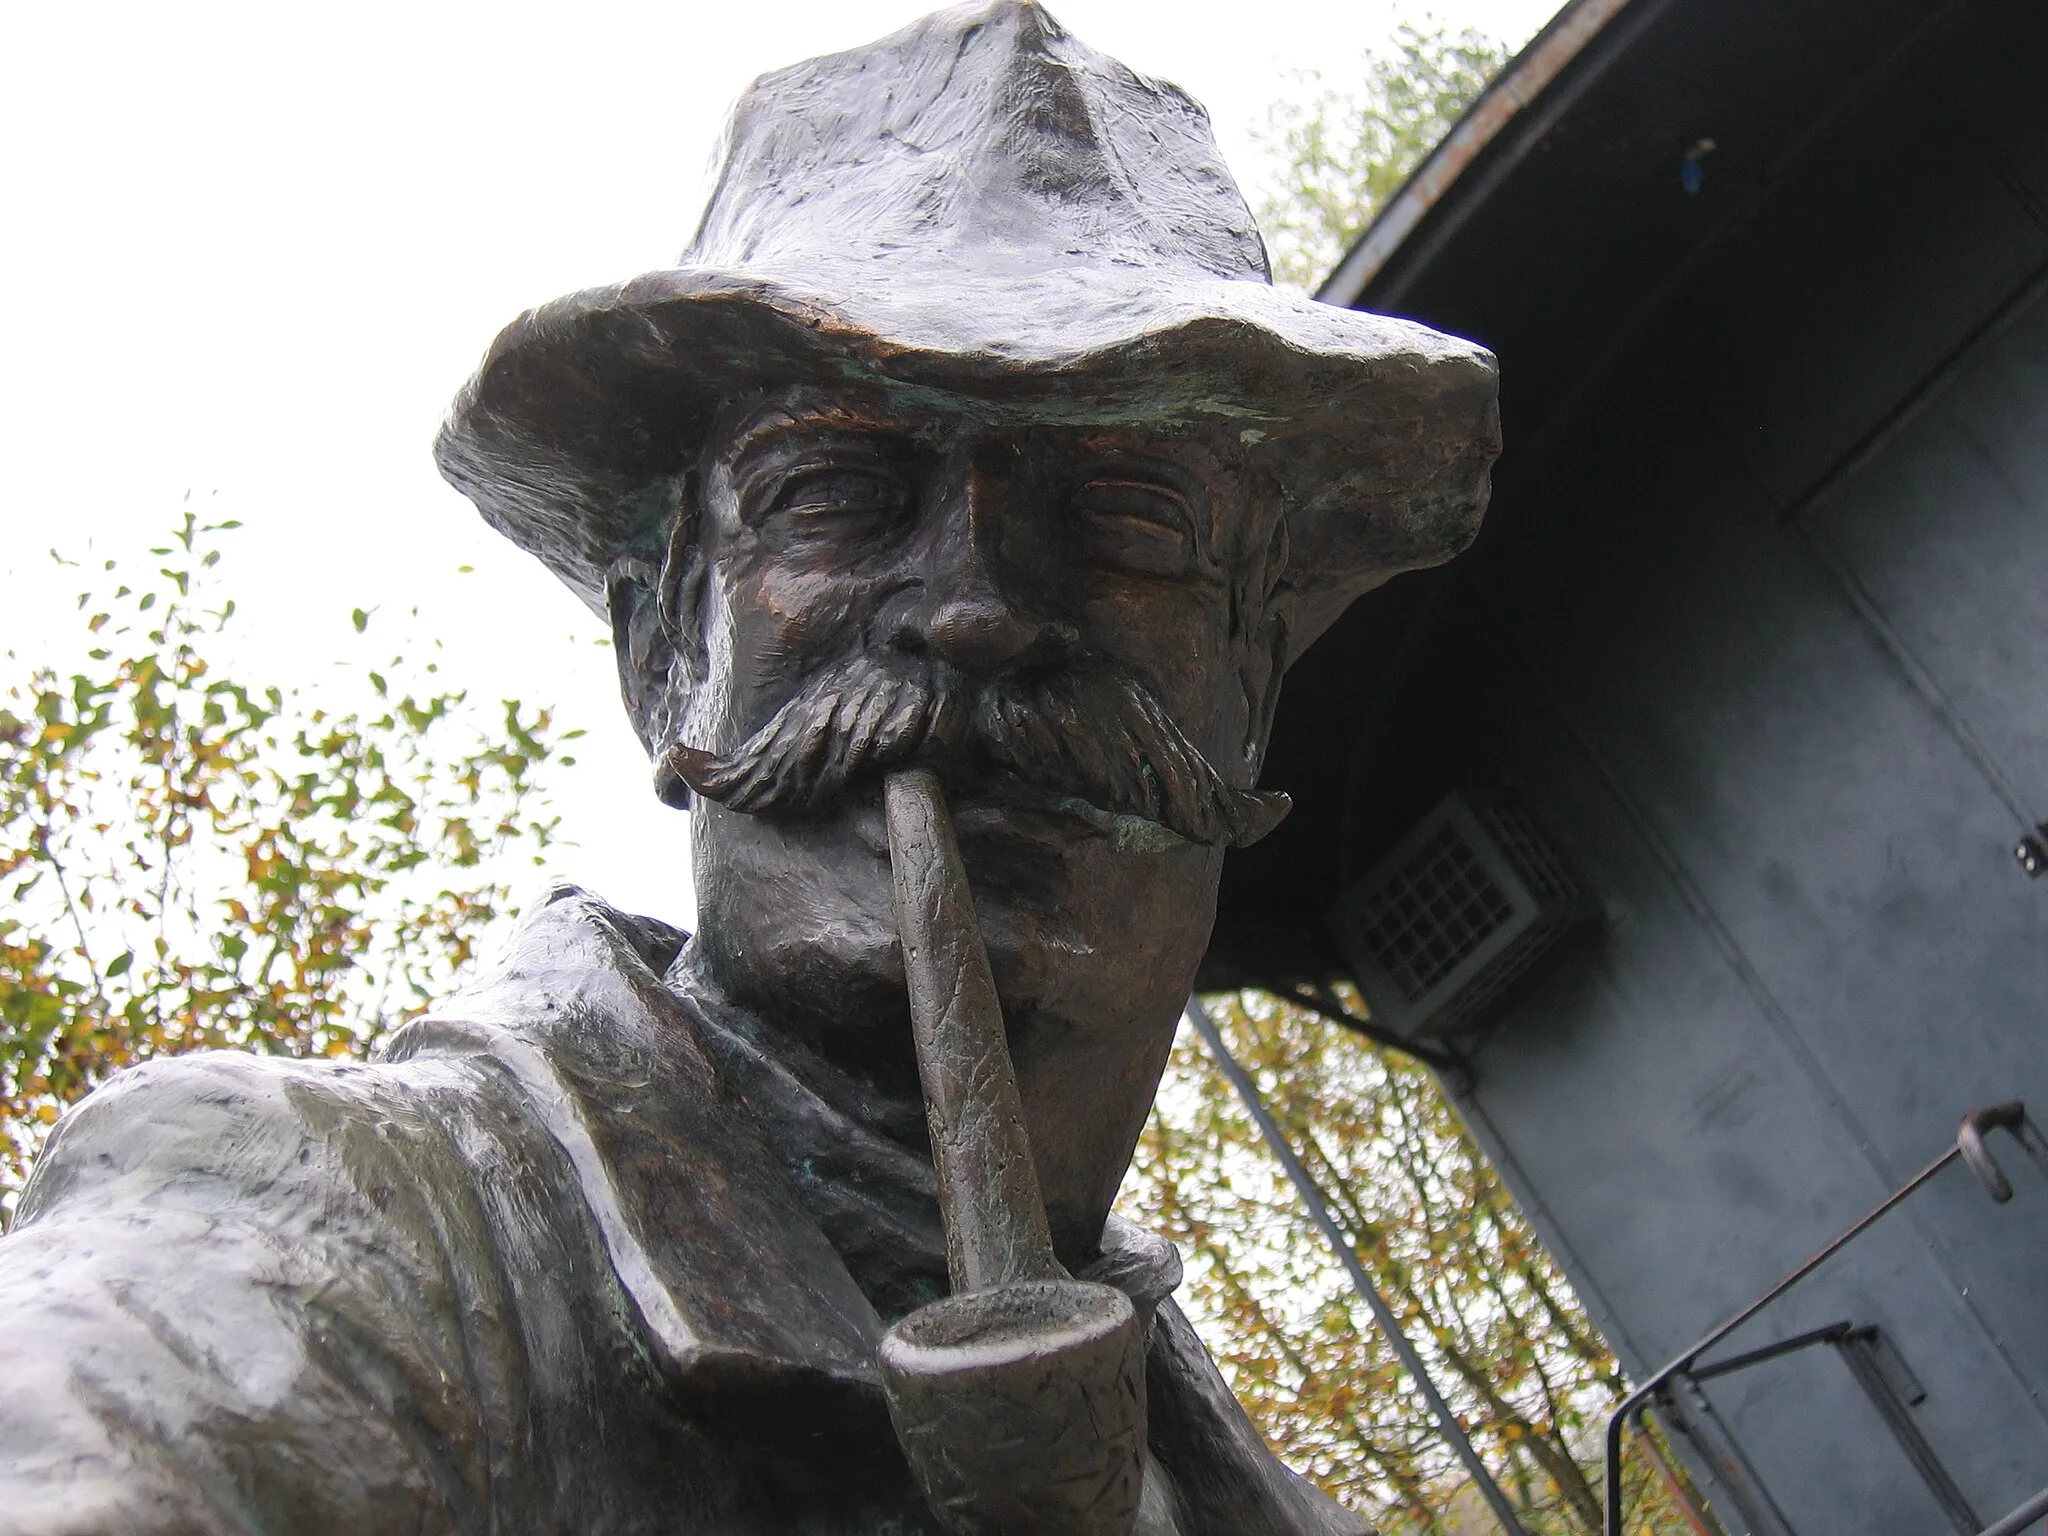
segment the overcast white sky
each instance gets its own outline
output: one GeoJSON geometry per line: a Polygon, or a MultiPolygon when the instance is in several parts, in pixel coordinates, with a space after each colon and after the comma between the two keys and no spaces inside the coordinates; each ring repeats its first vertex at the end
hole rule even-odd
{"type": "MultiPolygon", "coordinates": [[[[498,540],[434,473],[427,447],[444,406],[498,328],[534,302],[672,262],[694,228],[710,149],[728,104],[756,73],[883,35],[929,7],[918,0],[442,0],[230,3],[226,0],[23,0],[0,14],[0,648],[27,658],[72,650],[76,575],[56,572],[43,553],[142,549],[175,519],[188,489],[210,515],[244,520],[226,567],[241,605],[239,656],[249,682],[313,679],[353,654],[352,607],[379,609],[376,634],[414,627],[445,642],[444,671],[483,697],[549,702],[592,734],[565,784],[563,872],[627,907],[690,921],[682,818],[652,800],[644,761],[619,712],[600,626],[536,564],[498,540]]],[[[1476,26],[1519,45],[1549,16],[1551,0],[1439,0],[1432,8],[1383,0],[1053,0],[1061,21],[1093,45],[1189,89],[1209,107],[1224,149],[1256,202],[1258,167],[1249,132],[1305,69],[1342,72],[1405,17],[1476,26]]]]}

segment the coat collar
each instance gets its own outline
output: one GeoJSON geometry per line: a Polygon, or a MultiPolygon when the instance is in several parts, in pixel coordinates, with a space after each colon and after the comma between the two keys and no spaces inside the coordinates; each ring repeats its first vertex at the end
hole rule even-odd
{"type": "Polygon", "coordinates": [[[883,1324],[799,1196],[741,1098],[706,1052],[697,1020],[660,977],[684,937],[664,925],[626,916],[573,886],[561,885],[529,911],[496,969],[393,1041],[389,1058],[452,1053],[488,1055],[509,1072],[568,1159],[644,1336],[671,1379],[697,1387],[764,1388],[806,1378],[879,1395],[874,1353],[883,1324]]]}
{"type": "MultiPolygon", "coordinates": [[[[918,1290],[945,1267],[930,1165],[836,1109],[767,1045],[751,1019],[718,1006],[687,983],[663,981],[687,937],[669,925],[621,913],[576,886],[561,884],[526,914],[496,968],[438,1010],[402,1031],[385,1054],[396,1061],[427,1053],[487,1054],[509,1072],[570,1162],[623,1287],[657,1356],[673,1379],[824,1377],[869,1393],[881,1390],[873,1355],[885,1322],[848,1267],[859,1265],[893,1317],[927,1296],[918,1290]]],[[[1112,1215],[1097,1259],[1082,1275],[1124,1289],[1147,1316],[1181,1279],[1173,1245],[1112,1215]]]]}

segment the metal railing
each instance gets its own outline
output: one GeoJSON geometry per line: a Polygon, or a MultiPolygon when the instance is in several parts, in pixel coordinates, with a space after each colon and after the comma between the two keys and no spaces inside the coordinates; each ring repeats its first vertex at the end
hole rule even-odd
{"type": "MultiPolygon", "coordinates": [[[[2044,1174],[2048,1176],[2048,1142],[2028,1119],[2023,1103],[2013,1101],[1976,1109],[1963,1117],[1955,1144],[1763,1294],[1638,1386],[1608,1418],[1605,1446],[1605,1536],[1622,1536],[1624,1511],[1623,1464],[1627,1425],[1670,1387],[1681,1384],[1697,1389],[1699,1381],[1821,1342],[1848,1343],[1863,1332],[1844,1322],[1701,1368],[1700,1358],[1784,1295],[1953,1162],[1966,1161],[1994,1202],[2010,1201],[2013,1187],[1984,1142],[1992,1130],[2008,1130],[2044,1174]]],[[[1926,1446],[1910,1422],[1886,1412],[1887,1422],[1953,1521],[1969,1520],[1960,1530],[1970,1530],[1976,1519],[1937,1461],[1932,1463],[1934,1477],[1915,1450],[1926,1446]]],[[[2033,1520],[2048,1514],[2048,1489],[1982,1532],[1979,1536],[2014,1536],[2033,1520]]],[[[1784,1529],[1784,1521],[1771,1509],[1744,1512],[1766,1528],[1784,1529]]],[[[1859,1371],[1859,1381],[1868,1391],[1878,1384],[1859,1371]]]]}

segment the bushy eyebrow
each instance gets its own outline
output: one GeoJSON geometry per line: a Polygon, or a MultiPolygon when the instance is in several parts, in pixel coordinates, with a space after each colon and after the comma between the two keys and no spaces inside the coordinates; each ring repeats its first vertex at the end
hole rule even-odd
{"type": "Polygon", "coordinates": [[[868,440],[883,448],[893,441],[908,441],[908,432],[895,424],[859,417],[839,408],[823,406],[808,408],[780,407],[760,412],[717,448],[717,455],[732,474],[741,474],[756,460],[793,439],[809,436],[852,447],[868,440]]]}
{"type": "Polygon", "coordinates": [[[1221,563],[1222,536],[1220,499],[1205,484],[1201,466],[1150,447],[1131,448],[1099,441],[1091,445],[1101,467],[1088,481],[1118,482],[1156,487],[1179,501],[1187,523],[1187,532],[1195,540],[1196,551],[1206,565],[1214,567],[1221,563]]]}

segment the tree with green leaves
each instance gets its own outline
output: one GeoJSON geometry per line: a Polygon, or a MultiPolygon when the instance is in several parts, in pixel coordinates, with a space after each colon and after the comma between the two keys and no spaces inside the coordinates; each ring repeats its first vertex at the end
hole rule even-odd
{"type": "MultiPolygon", "coordinates": [[[[1604,1417],[1628,1390],[1616,1361],[1428,1069],[1283,998],[1252,992],[1208,1000],[1229,1049],[1249,1073],[1364,1264],[1530,1531],[1545,1536],[1599,1532],[1598,1458],[1604,1417]]],[[[1200,1039],[1183,1031],[1122,1197],[1128,1214],[1162,1228],[1180,1247],[1189,1273],[1182,1299],[1255,1421],[1285,1459],[1352,1506],[1371,1511],[1390,1536],[1444,1536],[1493,1528],[1422,1398],[1200,1039]]],[[[1671,1489],[1677,1466],[1660,1443],[1629,1462],[1631,1532],[1690,1532],[1671,1489]]]]}
{"type": "Polygon", "coordinates": [[[1333,87],[1314,71],[1301,75],[1302,94],[1275,105],[1258,137],[1273,159],[1278,175],[1258,211],[1277,282],[1312,291],[1360,237],[1372,218],[1508,60],[1506,46],[1476,31],[1403,25],[1396,30],[1389,49],[1363,58],[1353,77],[1333,87]]]}
{"type": "MultiPolygon", "coordinates": [[[[437,997],[470,965],[484,931],[506,909],[519,862],[537,863],[556,831],[541,784],[543,768],[571,764],[549,714],[510,700],[489,716],[397,656],[365,669],[359,707],[338,708],[309,689],[237,680],[217,668],[234,601],[218,594],[215,569],[229,524],[204,525],[188,513],[172,540],[138,563],[107,560],[80,574],[83,652],[75,669],[37,666],[0,694],[0,1215],[10,1212],[28,1163],[62,1108],[118,1069],[156,1055],[217,1046],[320,1055],[360,1054],[437,997]]],[[[353,626],[365,646],[371,615],[357,610],[353,626]]]]}

